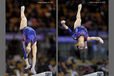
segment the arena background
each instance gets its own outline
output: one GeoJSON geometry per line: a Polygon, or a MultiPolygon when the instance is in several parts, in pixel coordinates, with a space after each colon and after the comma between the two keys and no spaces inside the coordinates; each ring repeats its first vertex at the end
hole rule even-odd
{"type": "MultiPolygon", "coordinates": [[[[37,42],[38,40],[37,48],[38,46],[37,54],[37,58],[36,69],[37,73],[43,72],[46,71],[51,71],[53,72],[53,76],[57,76],[55,75],[56,73],[56,43],[56,30],[55,26],[56,22],[56,4],[55,0],[6,0],[6,76],[24,76],[24,73],[26,73],[30,74],[30,70],[24,70],[25,64],[23,57],[22,44],[22,37],[21,33],[19,29],[20,23],[20,7],[21,5],[25,5],[26,9],[25,10],[25,14],[27,18],[28,22],[28,26],[34,28],[37,34],[37,42]]],[[[31,59],[32,54],[29,56],[31,59]]],[[[30,61],[31,63],[31,60],[30,61]]]]}
{"type": "Polygon", "coordinates": [[[72,0],[58,0],[58,17],[59,21],[58,26],[58,41],[59,59],[59,65],[58,67],[59,71],[58,76],[83,76],[81,75],[92,73],[98,71],[103,71],[105,75],[105,76],[109,76],[109,66],[108,51],[109,53],[108,46],[108,0],[72,0]],[[94,41],[88,42],[88,49],[84,51],[84,53],[81,52],[74,47],[74,45],[76,41],[74,41],[68,32],[64,29],[60,23],[62,19],[66,20],[66,23],[71,30],[73,31],[73,25],[76,19],[77,8],[79,3],[83,3],[81,14],[82,21],[82,25],[84,25],[87,29],[90,37],[91,36],[99,36],[103,38],[104,42],[104,44],[103,45],[96,41],[94,41]]]}

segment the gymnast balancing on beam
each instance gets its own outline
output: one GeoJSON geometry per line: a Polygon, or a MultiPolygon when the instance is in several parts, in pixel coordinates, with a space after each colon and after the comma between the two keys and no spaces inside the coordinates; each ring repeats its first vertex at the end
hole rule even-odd
{"type": "Polygon", "coordinates": [[[26,18],[24,13],[25,7],[26,6],[21,6],[21,18],[20,29],[23,36],[23,41],[22,42],[23,46],[24,58],[26,65],[25,69],[29,69],[30,67],[31,69],[31,72],[34,74],[36,74],[35,68],[36,62],[36,60],[37,46],[36,33],[34,29],[30,27],[27,26],[27,18],[26,18]],[[32,68],[31,68],[31,64],[30,66],[28,59],[28,56],[31,50],[32,50],[32,56],[33,54],[32,63],[32,68]]]}

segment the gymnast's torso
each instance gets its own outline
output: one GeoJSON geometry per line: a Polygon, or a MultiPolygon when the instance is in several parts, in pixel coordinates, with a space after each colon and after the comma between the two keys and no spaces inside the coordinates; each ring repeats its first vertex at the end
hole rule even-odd
{"type": "Polygon", "coordinates": [[[36,41],[36,33],[34,29],[30,27],[26,26],[28,27],[24,27],[21,31],[21,32],[23,36],[23,41],[25,41],[25,42],[26,47],[29,42],[33,43],[31,44],[33,45],[36,41]]]}

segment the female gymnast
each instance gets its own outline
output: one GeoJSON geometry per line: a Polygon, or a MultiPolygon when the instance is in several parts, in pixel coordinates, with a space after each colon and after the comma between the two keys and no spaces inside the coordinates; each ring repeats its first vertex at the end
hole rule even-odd
{"type": "Polygon", "coordinates": [[[25,69],[29,69],[30,67],[31,69],[31,72],[34,74],[36,74],[35,67],[36,63],[36,60],[37,46],[36,33],[34,29],[30,27],[27,26],[27,18],[26,18],[24,13],[25,7],[26,6],[21,6],[21,18],[20,29],[23,36],[23,47],[24,57],[26,65],[25,69]],[[32,50],[32,56],[33,54],[32,63],[32,68],[31,68],[31,64],[30,66],[28,59],[28,56],[31,50],[32,50]]]}
{"type": "Polygon", "coordinates": [[[80,13],[82,8],[82,4],[79,4],[78,7],[77,15],[76,16],[76,20],[74,24],[74,32],[75,32],[74,34],[68,26],[66,26],[65,22],[67,21],[63,20],[61,22],[62,26],[68,31],[73,38],[73,39],[78,41],[77,42],[75,45],[77,47],[79,48],[77,49],[84,50],[86,47],[87,49],[87,41],[94,40],[96,40],[103,44],[104,42],[102,38],[98,37],[89,37],[88,34],[87,29],[83,26],[81,26],[81,17],[80,13]]]}

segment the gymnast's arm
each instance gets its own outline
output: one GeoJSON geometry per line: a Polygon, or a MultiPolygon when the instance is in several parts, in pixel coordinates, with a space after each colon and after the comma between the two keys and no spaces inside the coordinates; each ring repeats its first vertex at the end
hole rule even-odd
{"type": "Polygon", "coordinates": [[[104,42],[102,38],[100,37],[89,37],[88,36],[87,41],[95,40],[98,41],[103,44],[104,42]]]}
{"type": "Polygon", "coordinates": [[[65,20],[62,20],[61,23],[64,28],[69,32],[71,36],[74,34],[70,28],[65,24],[65,20]]]}

